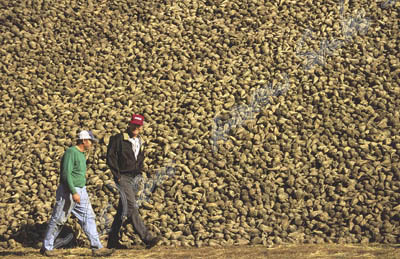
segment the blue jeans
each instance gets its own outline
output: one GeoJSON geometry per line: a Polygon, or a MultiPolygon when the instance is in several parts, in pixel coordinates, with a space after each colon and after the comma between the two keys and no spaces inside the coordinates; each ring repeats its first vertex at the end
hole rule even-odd
{"type": "Polygon", "coordinates": [[[71,213],[72,212],[78,220],[81,226],[88,238],[93,249],[98,249],[103,247],[100,241],[95,222],[95,215],[90,202],[86,187],[78,188],[80,187],[75,187],[77,192],[80,196],[80,205],[72,200],[72,195],[66,186],[60,184],[56,193],[56,203],[51,216],[43,243],[43,247],[47,250],[52,250],[54,247],[54,242],[60,232],[62,227],[68,219],[71,213]]]}

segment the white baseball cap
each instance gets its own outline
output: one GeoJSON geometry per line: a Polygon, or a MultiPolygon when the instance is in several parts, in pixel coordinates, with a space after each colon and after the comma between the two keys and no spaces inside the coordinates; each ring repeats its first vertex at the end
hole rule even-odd
{"type": "Polygon", "coordinates": [[[94,137],[93,133],[90,131],[84,130],[79,133],[78,137],[80,140],[89,139],[93,141],[98,142],[98,139],[94,137]]]}

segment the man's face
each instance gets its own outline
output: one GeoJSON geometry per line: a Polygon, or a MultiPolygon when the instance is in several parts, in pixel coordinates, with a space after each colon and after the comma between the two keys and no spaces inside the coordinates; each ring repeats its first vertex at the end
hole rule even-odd
{"type": "Polygon", "coordinates": [[[135,129],[132,128],[134,127],[131,127],[131,131],[134,137],[136,137],[141,133],[143,126],[141,126],[135,129]]]}
{"type": "Polygon", "coordinates": [[[92,141],[88,139],[84,139],[86,140],[83,140],[83,143],[85,151],[89,150],[92,146],[92,141]]]}

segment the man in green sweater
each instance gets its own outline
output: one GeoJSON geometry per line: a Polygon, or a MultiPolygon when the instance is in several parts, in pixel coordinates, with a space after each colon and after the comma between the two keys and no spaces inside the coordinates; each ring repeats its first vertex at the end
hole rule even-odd
{"type": "Polygon", "coordinates": [[[56,256],[53,250],[54,246],[54,242],[60,232],[62,227],[68,219],[71,212],[76,216],[85,233],[90,240],[93,256],[107,256],[112,254],[114,250],[105,248],[101,244],[97,230],[95,221],[95,217],[86,188],[86,162],[85,151],[88,151],[92,146],[93,142],[98,140],[93,135],[91,131],[84,130],[79,133],[77,145],[71,147],[66,150],[62,158],[61,165],[60,184],[56,193],[56,203],[50,220],[48,226],[40,253],[47,256],[56,256]]]}

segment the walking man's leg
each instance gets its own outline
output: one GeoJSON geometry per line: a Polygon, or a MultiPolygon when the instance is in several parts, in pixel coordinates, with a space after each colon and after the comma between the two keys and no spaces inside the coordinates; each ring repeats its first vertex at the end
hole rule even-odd
{"type": "Polygon", "coordinates": [[[56,201],[51,218],[50,218],[43,243],[43,247],[41,250],[42,253],[45,253],[45,251],[50,251],[54,249],[54,243],[61,230],[62,226],[63,226],[69,217],[75,203],[74,203],[70,194],[63,185],[60,185],[57,190],[56,195],[56,201]]]}
{"type": "Polygon", "coordinates": [[[114,217],[113,224],[112,222],[111,230],[108,237],[108,242],[107,247],[110,248],[117,248],[119,245],[119,232],[122,225],[122,217],[123,205],[121,198],[120,198],[118,206],[116,215],[114,217]]]}
{"type": "MultiPolygon", "coordinates": [[[[137,202],[136,197],[138,191],[136,188],[139,186],[134,184],[129,184],[129,186],[126,186],[122,188],[127,190],[126,194],[128,206],[128,209],[129,215],[132,221],[132,223],[135,229],[139,235],[142,241],[146,244],[147,248],[151,248],[152,247],[158,243],[160,239],[157,237],[153,237],[150,232],[149,232],[142,219],[139,211],[139,207],[137,202]]],[[[123,182],[127,183],[130,181],[125,181],[123,182]]],[[[134,182],[134,179],[132,179],[132,182],[134,182]]]]}
{"type": "Polygon", "coordinates": [[[76,217],[79,221],[80,225],[87,236],[90,242],[92,248],[102,248],[102,244],[101,244],[95,221],[95,215],[93,210],[85,187],[81,188],[76,188],[80,197],[80,203],[75,206],[72,212],[76,217]]]}
{"type": "Polygon", "coordinates": [[[113,251],[102,247],[95,220],[95,215],[85,186],[82,188],[76,188],[78,193],[80,196],[80,203],[75,206],[72,212],[77,218],[84,231],[88,238],[90,242],[91,247],[93,250],[93,255],[98,256],[103,256],[112,255],[113,251]]]}
{"type": "MultiPolygon", "coordinates": [[[[137,185],[132,184],[133,180],[131,176],[122,175],[120,183],[120,190],[123,194],[126,199],[127,208],[125,208],[127,211],[127,215],[130,219],[133,226],[139,235],[142,241],[150,248],[156,244],[160,239],[152,236],[145,225],[140,215],[139,209],[138,205],[136,201],[136,196],[137,190],[133,188],[137,185]]],[[[120,199],[116,216],[114,218],[111,231],[109,235],[108,248],[113,248],[119,246],[119,231],[123,222],[121,217],[123,209],[123,203],[120,197],[120,199]]]]}
{"type": "Polygon", "coordinates": [[[144,243],[148,243],[147,242],[151,237],[146,227],[143,222],[139,213],[139,209],[138,205],[136,201],[136,194],[138,190],[134,189],[138,186],[134,184],[133,185],[134,180],[135,179],[130,176],[125,178],[128,178],[126,179],[122,179],[121,182],[121,188],[124,192],[126,196],[128,209],[128,213],[127,216],[131,218],[133,226],[137,232],[144,243]]]}

